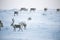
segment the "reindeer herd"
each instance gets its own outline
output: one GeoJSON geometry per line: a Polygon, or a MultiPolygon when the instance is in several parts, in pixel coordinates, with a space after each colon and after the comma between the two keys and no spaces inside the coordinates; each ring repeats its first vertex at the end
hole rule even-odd
{"type": "MultiPolygon", "coordinates": [[[[15,32],[16,28],[19,28],[19,30],[23,31],[22,28],[26,29],[27,25],[26,22],[21,22],[17,24],[14,24],[15,20],[14,22],[14,18],[12,18],[12,22],[10,26],[12,26],[14,29],[15,32]]],[[[1,28],[4,27],[1,19],[0,22],[0,30],[1,32],[1,28]]],[[[20,11],[27,11],[29,10],[25,8],[21,8],[20,11]]],[[[30,12],[33,11],[37,10],[35,9],[37,8],[30,8],[30,12]]],[[[18,17],[18,11],[14,11],[14,16],[17,15],[18,17]]],[[[49,9],[45,8],[44,7],[44,11],[47,11],[49,9]]],[[[60,9],[56,9],[57,13],[58,11],[59,13],[60,9]]],[[[31,20],[31,17],[29,17],[28,20],[31,20]]]]}

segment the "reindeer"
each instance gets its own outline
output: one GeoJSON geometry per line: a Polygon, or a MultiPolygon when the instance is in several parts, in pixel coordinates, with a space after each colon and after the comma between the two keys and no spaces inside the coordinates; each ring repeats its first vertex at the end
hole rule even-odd
{"type": "Polygon", "coordinates": [[[29,10],[25,8],[21,8],[20,11],[27,11],[29,10]]]}
{"type": "Polygon", "coordinates": [[[2,27],[3,27],[3,24],[0,19],[0,32],[2,27]]]}
{"type": "Polygon", "coordinates": [[[14,24],[14,19],[12,19],[12,23],[11,26],[13,26],[15,32],[16,28],[19,28],[19,30],[23,31],[22,28],[23,26],[25,30],[26,28],[26,24],[23,22],[22,22],[18,24],[14,24]]]}
{"type": "Polygon", "coordinates": [[[23,30],[22,29],[20,24],[14,24],[14,19],[13,17],[11,26],[13,26],[15,32],[16,28],[19,28],[19,30],[23,30]]]}
{"type": "Polygon", "coordinates": [[[44,11],[47,11],[49,9],[45,8],[44,7],[44,11]]]}
{"type": "Polygon", "coordinates": [[[30,12],[33,11],[37,10],[35,9],[37,8],[30,8],[30,12]]]}
{"type": "Polygon", "coordinates": [[[32,20],[31,16],[30,18],[29,16],[28,20],[32,20]]]}
{"type": "Polygon", "coordinates": [[[58,11],[59,13],[60,9],[56,9],[57,13],[58,11]]]}
{"type": "Polygon", "coordinates": [[[14,11],[14,16],[17,15],[18,15],[18,11],[14,11]]]}

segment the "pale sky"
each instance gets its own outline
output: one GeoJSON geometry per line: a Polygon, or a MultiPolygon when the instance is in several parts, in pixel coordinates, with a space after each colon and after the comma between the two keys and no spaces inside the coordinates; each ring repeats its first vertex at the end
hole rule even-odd
{"type": "Polygon", "coordinates": [[[22,7],[30,8],[33,7],[38,9],[49,8],[53,9],[60,8],[60,0],[0,0],[0,9],[14,9],[12,8],[20,9],[22,7]]]}

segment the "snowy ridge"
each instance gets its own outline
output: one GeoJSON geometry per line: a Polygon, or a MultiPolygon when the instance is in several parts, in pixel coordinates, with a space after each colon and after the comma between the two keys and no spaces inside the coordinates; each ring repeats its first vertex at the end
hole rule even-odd
{"type": "Polygon", "coordinates": [[[2,13],[0,10],[0,20],[2,20],[4,26],[0,32],[0,40],[60,40],[60,12],[52,11],[46,11],[48,12],[42,11],[37,11],[33,12],[21,11],[23,12],[17,11],[19,12],[18,16],[16,16],[18,15],[14,16],[14,11],[4,11],[6,12],[2,11],[2,13]],[[10,26],[12,22],[12,18],[14,18],[15,22],[13,23],[17,24],[22,21],[26,22],[27,24],[27,28],[25,31],[24,28],[22,33],[22,31],[18,31],[18,29],[15,31],[13,31],[13,27],[11,26],[10,26]],[[30,20],[28,20],[29,17],[33,18],[30,20]]]}

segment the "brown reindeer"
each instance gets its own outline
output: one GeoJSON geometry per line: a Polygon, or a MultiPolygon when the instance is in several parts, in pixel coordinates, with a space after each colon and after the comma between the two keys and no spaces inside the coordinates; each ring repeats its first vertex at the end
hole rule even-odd
{"type": "Polygon", "coordinates": [[[0,32],[2,27],[3,27],[3,24],[0,19],[0,32]]]}
{"type": "Polygon", "coordinates": [[[19,28],[19,30],[23,31],[22,28],[23,26],[25,30],[26,28],[26,23],[22,22],[18,24],[14,24],[14,19],[12,19],[12,22],[11,26],[13,26],[15,32],[16,28],[19,28]]]}
{"type": "Polygon", "coordinates": [[[20,11],[27,11],[29,10],[25,8],[21,8],[20,11]]]}
{"type": "Polygon", "coordinates": [[[37,10],[35,9],[37,8],[30,8],[30,12],[33,11],[37,10]]]}
{"type": "Polygon", "coordinates": [[[16,28],[20,28],[18,29],[23,31],[21,27],[21,25],[17,24],[14,24],[10,26],[13,26],[15,32],[16,28]]]}
{"type": "Polygon", "coordinates": [[[16,28],[19,28],[19,30],[23,30],[22,29],[20,24],[14,24],[14,19],[13,17],[11,26],[13,26],[15,32],[16,28]]]}

